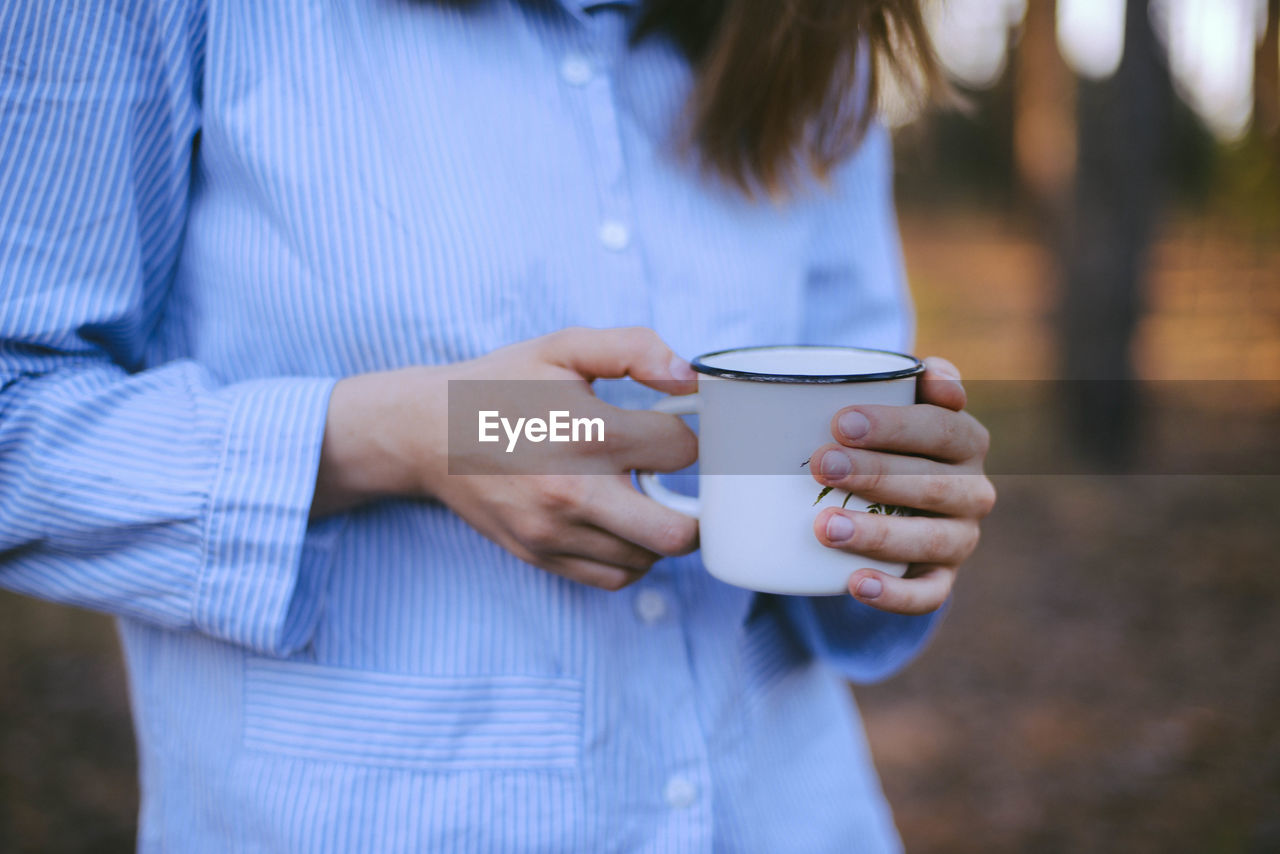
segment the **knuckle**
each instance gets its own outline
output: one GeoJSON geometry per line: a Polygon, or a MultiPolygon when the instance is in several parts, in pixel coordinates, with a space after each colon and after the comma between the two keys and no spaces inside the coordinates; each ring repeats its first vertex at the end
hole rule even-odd
{"type": "Polygon", "coordinates": [[[949,360],[945,358],[937,356],[932,356],[925,360],[930,364],[931,368],[946,378],[958,380],[962,378],[959,369],[949,360]]]}
{"type": "Polygon", "coordinates": [[[997,498],[997,493],[995,487],[988,478],[982,477],[977,500],[977,510],[980,518],[984,518],[992,512],[996,504],[997,498]]]}
{"type": "Polygon", "coordinates": [[[889,528],[885,520],[877,517],[873,514],[863,514],[866,518],[862,525],[857,526],[861,529],[861,538],[855,534],[855,538],[860,539],[859,550],[871,555],[883,554],[890,544],[891,538],[889,528]]]}
{"type": "Polygon", "coordinates": [[[930,509],[943,507],[949,504],[954,491],[954,487],[951,481],[944,477],[924,477],[920,499],[923,509],[930,509]]]}
{"type": "Polygon", "coordinates": [[[953,417],[943,417],[941,421],[942,446],[947,452],[957,455],[961,454],[969,445],[967,432],[963,427],[960,419],[953,417]]]}
{"type": "Polygon", "coordinates": [[[980,527],[975,524],[970,526],[965,547],[963,551],[963,559],[968,559],[976,550],[979,544],[981,535],[980,527]]]}
{"type": "Polygon", "coordinates": [[[917,616],[927,614],[939,608],[945,596],[940,598],[934,591],[920,592],[904,593],[900,601],[900,606],[896,610],[900,613],[917,616]]]}
{"type": "Polygon", "coordinates": [[[939,587],[940,591],[932,608],[935,609],[942,606],[951,593],[955,583],[956,573],[952,570],[948,570],[944,574],[939,587]]]}
{"type": "Polygon", "coordinates": [[[601,576],[598,586],[605,590],[612,592],[619,591],[640,579],[644,573],[640,572],[629,572],[619,569],[611,569],[601,576]]]}
{"type": "Polygon", "coordinates": [[[975,419],[973,419],[975,431],[975,444],[976,456],[985,458],[990,449],[991,441],[990,431],[982,424],[975,419]]]}
{"type": "Polygon", "coordinates": [[[850,478],[855,486],[854,491],[860,493],[865,492],[873,495],[879,492],[885,485],[886,471],[883,463],[880,458],[875,456],[853,453],[849,454],[852,469],[850,478]]]}
{"type": "MultiPolygon", "coordinates": [[[[908,435],[908,423],[912,413],[908,412],[887,414],[866,412],[872,427],[867,435],[875,438],[887,446],[898,446],[908,435]]],[[[916,407],[900,407],[904,410],[916,407]]]]}
{"type": "Polygon", "coordinates": [[[639,326],[624,327],[621,331],[624,341],[628,348],[637,351],[649,351],[661,345],[661,341],[655,332],[647,327],[639,326]]]}
{"type": "Polygon", "coordinates": [[[553,349],[564,349],[570,347],[581,338],[585,331],[584,327],[576,326],[571,326],[560,329],[548,335],[545,340],[553,349]]]}
{"type": "MultiPolygon", "coordinates": [[[[957,548],[957,539],[954,531],[950,525],[932,524],[930,532],[927,537],[927,553],[930,560],[942,560],[955,556],[957,548]]],[[[963,541],[959,544],[963,549],[963,541]]]]}
{"type": "Polygon", "coordinates": [[[928,593],[922,594],[915,598],[910,613],[922,615],[936,611],[943,605],[949,596],[953,582],[951,576],[947,576],[939,581],[936,587],[932,588],[928,593]]]}
{"type": "Polygon", "coordinates": [[[659,335],[652,329],[642,326],[632,326],[619,329],[620,343],[623,349],[629,353],[635,366],[658,377],[666,376],[671,353],[659,335]]]}
{"type": "Polygon", "coordinates": [[[541,503],[548,509],[554,512],[563,512],[576,510],[584,505],[587,500],[587,485],[583,478],[573,477],[560,477],[551,479],[543,485],[541,496],[541,503]]]}
{"type": "Polygon", "coordinates": [[[553,558],[545,558],[535,553],[531,553],[521,558],[534,566],[546,572],[568,578],[572,580],[576,580],[572,573],[566,571],[564,567],[553,558]]]}
{"type": "Polygon", "coordinates": [[[651,569],[658,560],[662,559],[663,555],[652,553],[646,553],[638,556],[635,560],[636,571],[643,573],[651,569]]]}
{"type": "Polygon", "coordinates": [[[545,517],[538,515],[532,515],[516,524],[514,532],[517,538],[531,551],[536,554],[546,553],[552,550],[558,541],[558,526],[553,524],[545,517]]]}

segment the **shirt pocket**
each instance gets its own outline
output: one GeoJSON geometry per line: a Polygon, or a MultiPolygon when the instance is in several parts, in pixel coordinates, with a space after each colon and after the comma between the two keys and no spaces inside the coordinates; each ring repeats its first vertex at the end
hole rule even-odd
{"type": "Polygon", "coordinates": [[[349,669],[252,656],[247,659],[245,679],[244,740],[245,748],[295,758],[424,771],[576,768],[581,758],[583,686],[580,680],[552,677],[508,675],[458,677],[396,674],[349,669]]]}

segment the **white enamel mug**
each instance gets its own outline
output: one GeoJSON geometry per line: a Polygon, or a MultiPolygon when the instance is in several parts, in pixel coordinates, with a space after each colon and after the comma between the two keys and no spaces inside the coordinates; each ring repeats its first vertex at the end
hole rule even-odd
{"type": "Polygon", "coordinates": [[[900,577],[907,566],[870,559],[822,546],[813,533],[814,518],[826,505],[866,512],[894,511],[836,489],[826,492],[809,473],[808,457],[821,446],[833,442],[830,423],[838,410],[856,404],[908,405],[915,402],[917,377],[925,371],[922,363],[912,356],[885,351],[831,346],[767,346],[720,351],[697,357],[691,365],[699,373],[697,394],[662,399],[653,409],[673,414],[699,415],[699,497],[678,494],[661,485],[653,472],[638,472],[637,483],[645,494],[673,509],[699,519],[702,562],[711,574],[726,583],[761,592],[803,595],[844,594],[850,574],[867,566],[900,577]]]}

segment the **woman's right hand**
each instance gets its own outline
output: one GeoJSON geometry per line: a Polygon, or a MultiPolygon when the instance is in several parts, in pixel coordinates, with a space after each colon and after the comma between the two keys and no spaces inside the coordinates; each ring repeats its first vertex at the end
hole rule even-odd
{"type": "Polygon", "coordinates": [[[595,329],[572,328],[494,351],[478,359],[440,367],[416,367],[351,377],[337,382],[331,398],[312,512],[317,517],[386,496],[440,500],[492,541],[531,564],[579,582],[615,591],[641,577],[661,557],[688,553],[697,546],[697,522],[640,494],[631,486],[630,470],[674,471],[697,459],[697,439],[677,416],[645,411],[611,410],[607,441],[601,444],[569,443],[545,447],[550,455],[591,455],[590,464],[565,458],[564,472],[600,469],[600,474],[519,474],[448,474],[448,381],[453,380],[565,380],[570,397],[581,394],[580,406],[557,404],[571,412],[597,410],[604,405],[591,393],[590,380],[626,376],[665,392],[687,395],[696,389],[695,373],[651,331],[643,328],[595,329]]]}

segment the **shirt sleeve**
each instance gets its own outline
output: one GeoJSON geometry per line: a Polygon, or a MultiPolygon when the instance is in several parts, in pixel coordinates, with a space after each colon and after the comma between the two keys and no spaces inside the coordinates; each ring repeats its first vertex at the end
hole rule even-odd
{"type": "MultiPolygon", "coordinates": [[[[805,342],[877,348],[909,353],[914,332],[913,313],[907,285],[893,199],[891,140],[885,127],[874,123],[858,151],[839,170],[817,207],[805,308],[805,342]]],[[[839,669],[847,678],[860,682],[878,681],[897,672],[919,652],[940,619],[942,611],[916,617],[888,614],[847,597],[783,597],[783,611],[813,653],[839,669]]]]}
{"type": "Polygon", "coordinates": [[[181,630],[194,630],[266,652],[282,653],[305,643],[318,615],[323,561],[315,554],[322,530],[308,543],[308,518],[332,379],[286,378],[224,385],[194,361],[180,360],[145,369],[149,338],[160,320],[182,240],[199,115],[204,13],[195,3],[53,3],[19,0],[0,6],[0,585],[15,591],[181,630]]]}

